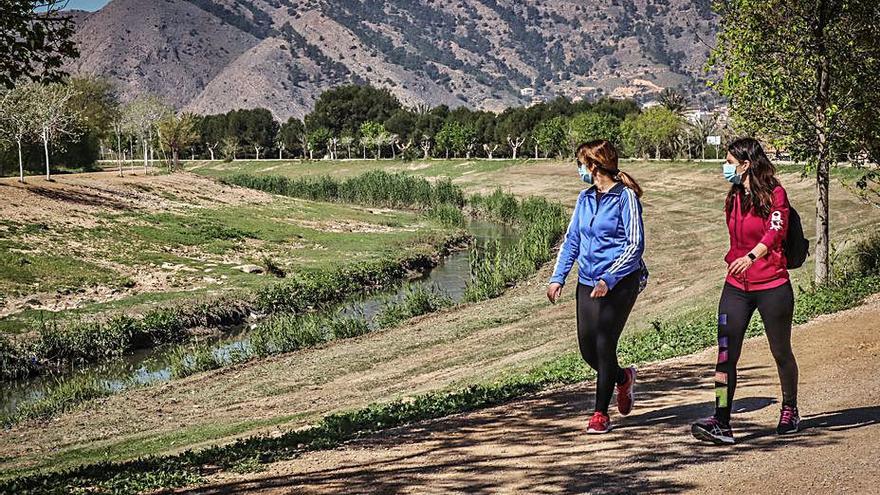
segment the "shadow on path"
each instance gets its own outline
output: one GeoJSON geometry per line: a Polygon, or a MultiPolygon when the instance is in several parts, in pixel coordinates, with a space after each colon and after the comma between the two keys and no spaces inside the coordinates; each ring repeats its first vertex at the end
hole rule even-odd
{"type": "MultiPolygon", "coordinates": [[[[263,473],[247,480],[225,482],[176,493],[229,494],[262,492],[281,493],[465,493],[483,495],[493,493],[606,493],[645,492],[680,493],[695,489],[696,485],[676,480],[669,474],[695,464],[718,463],[738,455],[746,449],[774,450],[795,444],[810,448],[833,444],[840,440],[822,431],[866,426],[880,422],[880,409],[874,407],[824,413],[806,418],[803,425],[814,433],[778,439],[773,425],[752,423],[748,418],[736,419],[737,446],[719,447],[699,443],[689,435],[689,424],[713,411],[711,402],[686,403],[698,388],[704,392],[711,380],[711,368],[701,365],[678,365],[659,372],[648,370],[640,384],[638,400],[645,413],[615,419],[615,431],[599,438],[585,435],[591,383],[562,388],[532,398],[475,413],[399,428],[354,442],[342,449],[314,455],[322,458],[287,461],[274,469],[289,474],[263,473]]],[[[755,396],[736,399],[735,412],[743,415],[775,405],[776,398],[755,396]]],[[[743,368],[755,383],[775,379],[775,370],[768,367],[743,368]]]]}

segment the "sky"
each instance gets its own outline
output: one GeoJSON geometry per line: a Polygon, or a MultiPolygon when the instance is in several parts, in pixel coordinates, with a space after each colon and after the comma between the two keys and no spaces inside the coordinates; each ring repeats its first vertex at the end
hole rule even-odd
{"type": "Polygon", "coordinates": [[[69,9],[77,9],[81,10],[94,11],[99,9],[109,2],[109,0],[69,0],[67,7],[69,9]]]}

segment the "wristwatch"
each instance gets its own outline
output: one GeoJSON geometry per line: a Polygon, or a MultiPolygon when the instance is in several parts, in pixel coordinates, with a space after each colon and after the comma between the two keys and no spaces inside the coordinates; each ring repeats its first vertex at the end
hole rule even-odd
{"type": "Polygon", "coordinates": [[[754,253],[750,252],[747,255],[749,259],[753,262],[755,261],[757,257],[756,256],[754,253]]]}

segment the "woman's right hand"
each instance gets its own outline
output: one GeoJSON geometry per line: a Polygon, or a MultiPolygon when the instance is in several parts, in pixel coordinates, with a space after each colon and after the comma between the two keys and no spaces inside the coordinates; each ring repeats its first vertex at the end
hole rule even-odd
{"type": "Polygon", "coordinates": [[[551,303],[555,304],[561,295],[562,289],[563,288],[562,284],[556,283],[551,283],[548,287],[547,291],[547,295],[548,299],[551,303]]]}

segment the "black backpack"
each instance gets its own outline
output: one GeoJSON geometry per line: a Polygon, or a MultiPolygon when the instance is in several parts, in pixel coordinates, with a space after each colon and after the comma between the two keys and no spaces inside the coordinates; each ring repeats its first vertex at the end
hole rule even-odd
{"type": "Polygon", "coordinates": [[[788,269],[797,269],[803,265],[809,253],[809,240],[805,238],[800,216],[794,208],[790,206],[789,211],[789,224],[786,238],[783,244],[784,253],[786,257],[788,269]]]}

